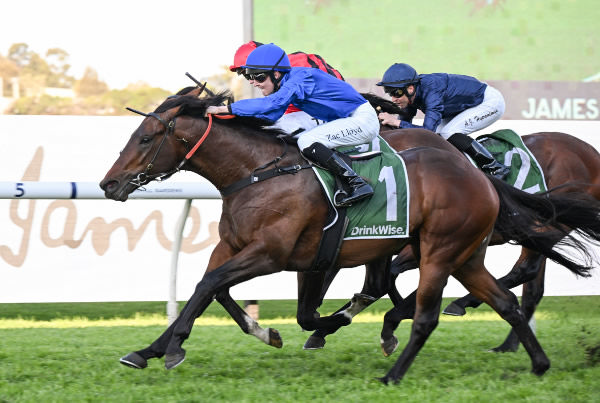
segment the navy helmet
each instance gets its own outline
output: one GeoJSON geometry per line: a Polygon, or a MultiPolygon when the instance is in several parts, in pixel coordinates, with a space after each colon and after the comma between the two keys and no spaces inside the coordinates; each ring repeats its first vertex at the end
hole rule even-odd
{"type": "Polygon", "coordinates": [[[285,51],[273,43],[269,43],[258,47],[249,54],[245,64],[241,67],[245,68],[248,73],[254,73],[264,71],[274,71],[287,72],[291,70],[291,67],[289,59],[285,51]]]}
{"type": "Polygon", "coordinates": [[[416,84],[420,81],[417,73],[415,69],[409,65],[404,63],[396,63],[389,67],[386,71],[383,76],[382,80],[375,85],[380,86],[402,88],[404,88],[412,84],[416,84]]]}

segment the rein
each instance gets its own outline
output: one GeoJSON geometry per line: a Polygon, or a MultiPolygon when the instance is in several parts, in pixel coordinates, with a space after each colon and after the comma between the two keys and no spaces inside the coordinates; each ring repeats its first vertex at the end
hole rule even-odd
{"type": "MultiPolygon", "coordinates": [[[[212,122],[213,114],[208,114],[208,124],[204,134],[202,136],[192,149],[188,153],[185,157],[183,161],[179,164],[177,170],[179,170],[193,155],[204,141],[208,135],[212,127],[212,122]]],[[[233,119],[236,115],[214,115],[215,118],[222,119],[233,119]]]]}
{"type": "MultiPolygon", "coordinates": [[[[178,165],[170,171],[162,173],[150,175],[149,173],[168,135],[174,133],[175,125],[177,116],[173,117],[168,123],[156,113],[144,113],[128,107],[126,109],[143,116],[156,118],[166,128],[165,133],[151,160],[146,167],[144,171],[138,174],[130,183],[138,187],[141,187],[153,180],[161,181],[179,171],[189,160],[193,156],[200,146],[205,140],[212,129],[213,117],[223,120],[233,119],[236,115],[218,115],[208,114],[208,124],[206,129],[201,137],[178,165]]],[[[235,182],[221,190],[222,196],[227,196],[240,190],[248,186],[277,176],[288,174],[294,174],[304,169],[311,168],[311,164],[303,165],[296,164],[292,166],[282,167],[278,167],[277,164],[287,153],[287,144],[283,138],[277,137],[284,143],[284,150],[282,154],[271,161],[253,170],[252,175],[235,182]],[[275,164],[275,168],[262,172],[257,172],[270,166],[275,164]]]]}

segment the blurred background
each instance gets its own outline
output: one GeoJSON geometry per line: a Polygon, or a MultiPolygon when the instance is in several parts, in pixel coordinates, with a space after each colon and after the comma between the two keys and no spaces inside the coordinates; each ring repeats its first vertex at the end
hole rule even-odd
{"type": "MultiPolygon", "coordinates": [[[[101,3],[29,0],[0,3],[0,181],[85,181],[98,184],[142,118],[125,110],[126,106],[150,113],[169,95],[194,83],[184,75],[188,72],[214,90],[230,89],[237,98],[255,96],[246,81],[228,70],[238,46],[250,40],[276,43],[289,53],[296,51],[319,54],[361,92],[381,91],[374,85],[393,62],[410,63],[420,73],[443,72],[472,75],[497,87],[504,95],[507,106],[505,116],[490,129],[510,128],[522,135],[539,131],[561,131],[578,136],[600,150],[600,8],[595,0],[433,0],[417,2],[400,0],[228,0],[210,1],[106,0],[101,3]]],[[[12,200],[0,200],[0,302],[165,300],[174,229],[184,200],[129,201],[123,204],[104,200],[12,200]]],[[[208,256],[218,240],[217,225],[220,214],[220,200],[194,200],[183,236],[179,261],[178,300],[187,299],[202,275],[208,256]]],[[[231,294],[237,299],[295,298],[295,273],[282,273],[235,286],[231,294]]],[[[546,287],[547,295],[600,294],[600,274],[597,269],[591,279],[579,280],[565,270],[549,264],[546,287]]],[[[518,257],[518,247],[491,247],[486,264],[497,277],[506,273],[518,257]]],[[[361,288],[364,271],[346,270],[336,280],[328,297],[345,299],[361,288]]],[[[398,281],[403,295],[413,289],[419,274],[415,271],[398,281]]],[[[452,279],[445,290],[445,296],[459,296],[465,291],[452,279]]],[[[180,173],[169,181],[203,181],[196,175],[180,173]]]]}
{"type": "Polygon", "coordinates": [[[183,75],[187,70],[198,79],[207,80],[213,89],[230,88],[238,98],[248,95],[247,85],[227,69],[238,46],[251,39],[276,43],[288,52],[301,51],[320,54],[361,91],[378,91],[374,84],[394,62],[408,62],[420,73],[444,72],[472,75],[482,80],[492,82],[506,95],[508,119],[536,118],[599,119],[597,100],[600,77],[600,8],[594,0],[433,0],[418,2],[387,0],[371,1],[351,0],[224,0],[219,2],[174,0],[167,7],[159,1],[106,1],[96,7],[90,8],[64,0],[49,2],[24,0],[4,4],[0,29],[0,112],[7,114],[57,114],[112,115],[126,114],[123,104],[147,111],[169,94],[192,83],[183,75]],[[580,109],[573,113],[572,98],[584,98],[580,109]]]}

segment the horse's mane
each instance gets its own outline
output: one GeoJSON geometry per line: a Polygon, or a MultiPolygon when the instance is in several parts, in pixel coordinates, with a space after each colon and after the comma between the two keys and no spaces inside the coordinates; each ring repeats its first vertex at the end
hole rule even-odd
{"type": "Polygon", "coordinates": [[[409,120],[412,118],[410,110],[401,108],[398,105],[391,101],[383,98],[375,94],[371,93],[360,93],[378,112],[383,112],[400,115],[400,120],[409,120]]]}
{"type": "MultiPolygon", "coordinates": [[[[203,118],[207,108],[210,106],[215,106],[222,105],[233,102],[234,99],[232,94],[228,89],[217,93],[208,92],[208,95],[203,97],[185,95],[196,87],[186,87],[173,96],[168,97],[163,103],[156,108],[155,113],[161,113],[176,107],[181,107],[178,113],[178,117],[182,115],[200,118],[203,118]]],[[[285,133],[280,130],[274,129],[265,129],[265,127],[273,125],[273,121],[266,119],[254,117],[235,116],[237,118],[219,121],[227,124],[238,125],[265,133],[273,137],[285,133]]]]}

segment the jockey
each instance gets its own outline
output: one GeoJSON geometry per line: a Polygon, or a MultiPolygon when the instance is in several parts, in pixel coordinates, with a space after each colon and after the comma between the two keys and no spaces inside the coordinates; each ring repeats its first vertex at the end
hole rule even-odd
{"type": "Polygon", "coordinates": [[[342,179],[351,191],[335,203],[339,206],[346,206],[369,197],[374,193],[372,187],[353,171],[338,152],[332,149],[342,146],[352,146],[369,142],[379,134],[379,122],[375,110],[351,85],[315,68],[291,67],[288,57],[284,50],[271,43],[257,48],[250,53],[243,68],[251,84],[260,89],[265,97],[238,101],[226,106],[209,106],[205,114],[230,113],[241,116],[254,116],[271,120],[277,120],[284,114],[289,104],[292,104],[310,115],[326,122],[300,134],[298,138],[298,146],[304,156],[342,179]]]}
{"type": "Polygon", "coordinates": [[[401,128],[421,127],[410,123],[419,109],[425,114],[423,128],[436,132],[460,150],[470,156],[483,171],[501,179],[508,175],[509,168],[496,161],[482,145],[467,135],[487,127],[499,119],[503,115],[505,108],[504,98],[498,90],[470,76],[440,73],[418,75],[414,68],[405,63],[396,63],[387,69],[381,81],[375,85],[384,86],[384,91],[391,96],[392,101],[408,111],[410,121],[400,121],[396,115],[383,112],[379,114],[380,123],[401,128]]]}
{"type": "MultiPolygon", "coordinates": [[[[297,137],[298,133],[311,129],[324,122],[312,117],[291,104],[290,104],[282,117],[276,121],[274,125],[270,127],[282,130],[297,137]]],[[[335,69],[323,60],[320,56],[312,54],[307,54],[303,52],[296,52],[287,56],[289,57],[291,67],[313,67],[318,68],[334,76],[343,80],[343,76],[335,69]]],[[[229,70],[238,74],[246,76],[244,70],[241,66],[245,65],[248,55],[255,49],[263,44],[256,41],[251,41],[240,46],[234,56],[234,60],[233,64],[229,66],[229,70]]]]}

